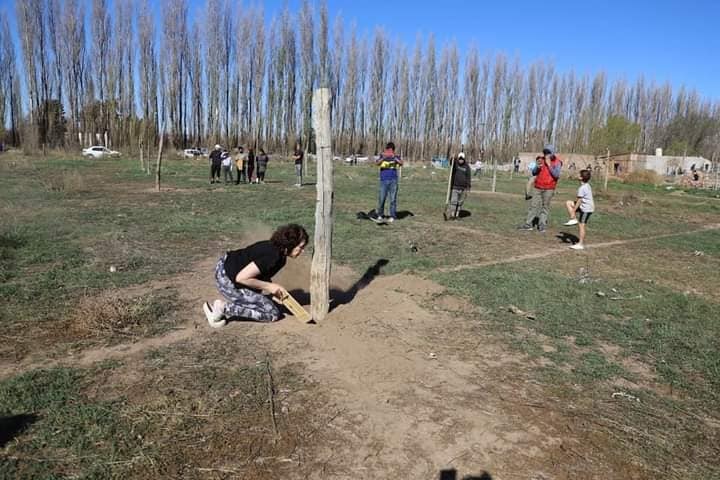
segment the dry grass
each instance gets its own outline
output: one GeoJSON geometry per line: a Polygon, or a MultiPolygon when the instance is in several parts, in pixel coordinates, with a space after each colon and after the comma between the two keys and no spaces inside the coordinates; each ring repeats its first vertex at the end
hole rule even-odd
{"type": "Polygon", "coordinates": [[[623,179],[623,183],[627,184],[640,185],[659,185],[663,183],[662,178],[655,172],[651,170],[638,170],[640,171],[629,172],[623,179]]]}
{"type": "Polygon", "coordinates": [[[84,192],[89,191],[85,178],[77,171],[64,171],[59,174],[60,175],[47,177],[43,182],[44,187],[47,191],[60,192],[84,192]]]}
{"type": "Polygon", "coordinates": [[[114,295],[96,297],[85,296],[80,299],[69,317],[70,327],[79,338],[100,338],[107,339],[115,337],[130,337],[151,335],[161,330],[163,325],[168,325],[162,318],[173,308],[171,298],[153,295],[147,295],[125,298],[114,295]]]}

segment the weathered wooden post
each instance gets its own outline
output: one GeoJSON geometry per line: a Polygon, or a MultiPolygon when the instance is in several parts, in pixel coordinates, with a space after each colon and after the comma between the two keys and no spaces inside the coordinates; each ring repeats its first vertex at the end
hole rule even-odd
{"type": "Polygon", "coordinates": [[[161,125],[160,131],[159,148],[156,165],[156,173],[155,177],[156,183],[156,191],[160,193],[161,187],[161,169],[164,137],[163,132],[163,126],[161,125]]]}
{"type": "Polygon", "coordinates": [[[608,187],[609,168],[610,156],[610,151],[608,147],[607,149],[606,154],[605,166],[603,191],[607,193],[608,187]]]}
{"type": "Polygon", "coordinates": [[[310,289],[312,318],[317,322],[323,321],[329,312],[329,288],[331,268],[331,253],[333,222],[333,170],[331,144],[330,113],[330,90],[326,88],[320,88],[314,91],[312,102],[312,124],[316,135],[317,163],[315,224],[314,237],[314,250],[311,267],[311,278],[310,289]]]}
{"type": "Polygon", "coordinates": [[[492,162],[493,172],[492,179],[491,190],[494,194],[496,192],[497,178],[497,164],[496,159],[493,154],[492,158],[492,162]]]}

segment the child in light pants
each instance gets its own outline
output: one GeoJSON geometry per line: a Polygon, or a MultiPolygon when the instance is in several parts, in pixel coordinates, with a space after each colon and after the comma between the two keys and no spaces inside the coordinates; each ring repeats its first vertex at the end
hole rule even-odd
{"type": "Polygon", "coordinates": [[[590,170],[581,170],[579,179],[581,183],[575,201],[566,201],[566,207],[570,218],[564,225],[568,226],[579,225],[579,242],[569,247],[576,250],[583,250],[586,233],[586,225],[595,209],[592,191],[590,184],[591,174],[590,170]]]}
{"type": "Polygon", "coordinates": [[[224,177],[224,183],[233,183],[232,168],[232,158],[228,152],[224,152],[222,158],[222,169],[224,177]]]}

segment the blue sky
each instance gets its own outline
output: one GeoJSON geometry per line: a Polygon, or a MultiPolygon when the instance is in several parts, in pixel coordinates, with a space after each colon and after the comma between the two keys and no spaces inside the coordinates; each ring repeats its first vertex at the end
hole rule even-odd
{"type": "MultiPolygon", "coordinates": [[[[682,1],[660,0],[616,0],[474,1],[444,0],[440,1],[380,0],[344,1],[328,0],[331,21],[338,12],[342,14],[348,25],[353,20],[357,23],[359,31],[371,33],[376,26],[383,26],[393,38],[399,38],[412,47],[419,32],[424,36],[434,32],[438,45],[455,39],[461,51],[474,43],[485,53],[503,52],[511,57],[518,56],[524,64],[540,59],[553,62],[560,73],[572,69],[581,74],[604,70],[612,78],[624,77],[631,81],[641,75],[660,84],[668,80],[675,88],[682,84],[695,88],[704,96],[720,99],[720,33],[717,28],[720,17],[720,0],[688,0],[682,1]]],[[[268,17],[280,10],[286,2],[293,11],[298,11],[300,0],[267,0],[263,2],[268,17]]],[[[190,15],[201,13],[205,0],[190,0],[190,15]]],[[[14,0],[0,0],[0,9],[5,9],[14,18],[14,0]]]]}

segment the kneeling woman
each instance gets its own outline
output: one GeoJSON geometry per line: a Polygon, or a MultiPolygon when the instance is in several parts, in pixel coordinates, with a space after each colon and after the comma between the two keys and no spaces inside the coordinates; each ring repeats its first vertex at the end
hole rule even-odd
{"type": "Polygon", "coordinates": [[[228,251],[218,262],[215,269],[216,284],[220,292],[228,301],[216,300],[211,304],[205,301],[203,309],[210,325],[215,328],[225,326],[228,319],[233,318],[266,322],[272,322],[280,319],[280,310],[270,297],[261,292],[266,292],[280,300],[288,294],[284,287],[272,282],[272,277],[285,266],[287,257],[296,258],[302,253],[308,241],[308,234],[302,226],[295,224],[278,227],[269,240],[258,242],[240,250],[228,251]]]}

